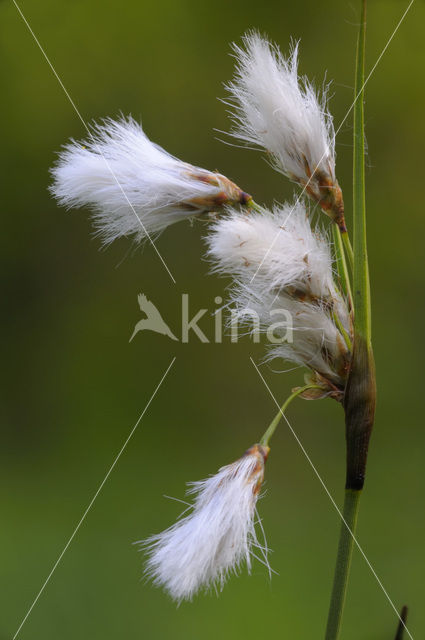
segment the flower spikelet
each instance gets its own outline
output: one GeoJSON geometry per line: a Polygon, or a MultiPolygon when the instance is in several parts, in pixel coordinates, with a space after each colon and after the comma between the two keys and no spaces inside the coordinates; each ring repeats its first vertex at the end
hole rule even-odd
{"type": "Polygon", "coordinates": [[[230,104],[233,109],[234,135],[244,141],[262,148],[268,152],[275,168],[305,188],[306,192],[344,229],[344,209],[342,193],[335,176],[335,136],[332,117],[327,106],[327,88],[319,95],[308,80],[298,76],[298,44],[294,45],[288,60],[283,56],[278,47],[271,44],[254,31],[244,36],[244,48],[234,45],[237,62],[235,78],[227,87],[230,93],[230,104]]]}
{"type": "Polygon", "coordinates": [[[347,303],[336,284],[328,238],[319,228],[313,229],[303,204],[299,202],[293,205],[275,206],[272,211],[263,209],[246,217],[234,210],[225,218],[216,221],[207,237],[208,254],[213,263],[213,271],[232,276],[234,280],[231,296],[232,307],[240,322],[257,330],[252,323],[253,313],[259,320],[261,329],[266,332],[278,319],[279,312],[284,310],[286,318],[290,318],[291,340],[284,339],[289,326],[282,323],[270,352],[270,357],[278,357],[309,368],[314,372],[317,382],[325,384],[326,392],[340,400],[345,384],[351,352],[348,345],[352,331],[351,319],[347,303]]]}
{"type": "Polygon", "coordinates": [[[212,211],[221,211],[226,204],[249,204],[252,198],[223,175],[182,162],[151,141],[137,122],[130,117],[118,120],[106,119],[100,124],[93,125],[92,133],[87,141],[79,142],[71,141],[60,154],[56,166],[52,169],[53,183],[50,190],[60,203],[70,208],[88,206],[93,210],[93,222],[104,243],[108,244],[122,236],[133,236],[138,242],[152,234],[156,234],[175,222],[212,211]]]}
{"type": "Polygon", "coordinates": [[[255,530],[254,521],[256,505],[264,475],[264,464],[270,448],[256,444],[246,451],[240,459],[222,468],[214,475],[204,480],[190,483],[188,493],[194,497],[193,511],[161,533],[153,536],[144,542],[149,554],[146,571],[156,585],[163,587],[173,599],[179,602],[186,599],[190,600],[201,588],[207,589],[212,586],[222,588],[229,572],[236,571],[244,561],[250,571],[251,564],[250,555],[252,546],[259,546],[255,530]]]}

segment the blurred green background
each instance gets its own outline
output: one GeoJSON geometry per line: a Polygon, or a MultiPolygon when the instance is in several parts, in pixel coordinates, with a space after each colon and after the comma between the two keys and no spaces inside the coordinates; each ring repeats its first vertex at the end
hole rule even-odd
{"type": "MultiPolygon", "coordinates": [[[[2,79],[2,168],[3,391],[1,436],[0,639],[11,638],[172,358],[176,362],[19,635],[22,640],[146,638],[158,640],[322,638],[325,625],[339,526],[337,514],[284,423],[275,438],[267,469],[267,493],[260,505],[275,574],[270,582],[265,568],[254,562],[253,574],[231,579],[218,599],[213,593],[178,608],[160,591],[141,581],[142,557],[131,543],[169,526],[182,509],[163,495],[184,497],[185,481],[200,479],[234,459],[259,438],[276,410],[248,357],[261,360],[263,348],[245,339],[238,344],[201,344],[194,335],[186,346],[152,333],[139,334],[130,345],[127,340],[140,316],[136,296],[141,291],[154,300],[173,329],[179,332],[180,294],[188,291],[192,307],[214,309],[214,296],[223,295],[227,282],[209,275],[204,257],[203,224],[174,226],[163,234],[157,243],[178,284],[174,285],[150,246],[137,251],[125,240],[101,252],[85,212],[66,213],[48,196],[47,187],[55,153],[68,137],[85,137],[82,125],[11,1],[0,3],[2,79]]],[[[141,118],[148,136],[188,162],[223,172],[265,204],[291,197],[294,187],[270,169],[259,154],[220,143],[230,125],[221,98],[233,67],[229,44],[250,28],[259,28],[287,50],[290,37],[301,38],[301,70],[320,83],[324,75],[333,80],[331,107],[337,127],[351,103],[358,3],[334,2],[173,1],[141,2],[22,0],[21,8],[85,120],[126,113],[141,118]]],[[[366,87],[366,121],[368,146],[367,197],[379,403],[358,530],[359,541],[397,607],[410,604],[410,631],[416,639],[425,637],[424,578],[425,553],[423,388],[424,218],[422,205],[424,122],[424,3],[417,0],[366,87]]],[[[335,402],[297,402],[287,415],[337,502],[343,498],[344,442],[342,412],[335,402]]],[[[362,557],[355,551],[343,632],[344,640],[392,640],[396,627],[396,615],[362,557]]],[[[407,1],[369,2],[367,64],[370,70],[407,6],[407,1]]],[[[351,117],[339,133],[337,171],[351,217],[351,117]]],[[[279,401],[302,379],[302,372],[277,373],[278,363],[261,369],[279,401]]],[[[209,314],[200,324],[211,337],[214,322],[209,314]]]]}

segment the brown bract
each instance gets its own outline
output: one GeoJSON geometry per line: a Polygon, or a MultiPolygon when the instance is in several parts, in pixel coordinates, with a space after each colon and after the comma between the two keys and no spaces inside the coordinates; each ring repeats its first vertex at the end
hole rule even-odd
{"type": "Polygon", "coordinates": [[[214,194],[196,197],[188,200],[187,204],[197,209],[212,211],[217,210],[227,205],[249,205],[252,201],[252,196],[241,189],[233,182],[221,174],[213,172],[187,172],[190,177],[220,189],[220,191],[214,194]]]}

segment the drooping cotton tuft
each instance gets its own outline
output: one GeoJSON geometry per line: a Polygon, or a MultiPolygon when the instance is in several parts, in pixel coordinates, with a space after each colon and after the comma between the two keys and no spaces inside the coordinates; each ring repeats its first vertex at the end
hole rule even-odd
{"type": "MultiPolygon", "coordinates": [[[[252,284],[238,282],[232,291],[231,298],[236,316],[241,325],[249,327],[249,332],[254,333],[257,329],[252,315],[253,311],[259,319],[259,329],[268,334],[270,344],[266,360],[281,359],[309,369],[314,373],[314,382],[323,386],[326,394],[341,400],[347,377],[350,355],[350,351],[339,328],[336,324],[329,307],[318,302],[314,303],[305,302],[285,293],[265,293],[254,279],[252,284]]],[[[344,313],[347,324],[349,324],[348,317],[344,313]]]]}
{"type": "Polygon", "coordinates": [[[161,533],[151,537],[144,544],[149,550],[146,572],[153,580],[156,585],[164,588],[174,600],[179,602],[186,599],[190,600],[200,589],[207,589],[213,586],[222,588],[229,573],[238,569],[244,561],[250,570],[250,555],[252,546],[259,546],[256,535],[254,521],[256,504],[264,475],[264,464],[270,448],[254,444],[239,460],[222,468],[214,475],[205,480],[191,483],[188,493],[195,496],[192,512],[161,533]]]}
{"type": "Polygon", "coordinates": [[[222,208],[226,204],[247,204],[252,198],[224,176],[182,162],[149,140],[139,124],[130,117],[115,121],[107,118],[102,124],[94,124],[92,134],[86,142],[71,141],[59,155],[58,162],[52,170],[54,181],[50,189],[60,204],[70,207],[89,206],[93,211],[93,222],[105,245],[122,236],[133,236],[139,241],[160,232],[169,225],[184,219],[222,208]]]}
{"type": "Polygon", "coordinates": [[[233,276],[235,282],[231,292],[232,319],[236,318],[253,333],[259,330],[267,332],[271,343],[270,356],[284,359],[309,368],[329,387],[328,392],[339,398],[345,385],[350,352],[347,340],[352,330],[349,309],[336,284],[328,238],[318,229],[312,229],[304,205],[300,202],[294,205],[276,206],[272,211],[264,210],[244,216],[234,210],[227,217],[216,221],[207,237],[208,254],[213,263],[213,271],[233,276]]]}
{"type": "Polygon", "coordinates": [[[232,134],[248,143],[261,147],[269,153],[275,167],[290,178],[302,185],[313,199],[320,203],[323,209],[334,219],[342,225],[343,219],[343,207],[342,194],[335,176],[335,136],[332,119],[328,110],[326,88],[320,97],[306,78],[300,78],[298,74],[298,44],[294,46],[289,58],[285,59],[279,49],[255,32],[246,34],[243,40],[244,48],[234,45],[237,61],[235,78],[227,87],[230,93],[235,126],[232,134]]]}

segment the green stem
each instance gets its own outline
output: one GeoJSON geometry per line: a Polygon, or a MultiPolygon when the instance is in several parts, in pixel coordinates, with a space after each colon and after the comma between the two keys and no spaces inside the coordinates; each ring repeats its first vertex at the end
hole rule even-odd
{"type": "Polygon", "coordinates": [[[345,232],[341,233],[341,235],[344,247],[347,255],[351,270],[353,270],[354,266],[354,253],[349,236],[348,232],[346,230],[345,232]]]}
{"type": "Polygon", "coordinates": [[[351,339],[349,335],[345,329],[337,313],[333,312],[332,313],[332,317],[333,321],[343,337],[346,345],[349,351],[352,352],[352,343],[351,339]]]}
{"type": "Polygon", "coordinates": [[[353,282],[355,315],[354,320],[355,334],[361,336],[369,347],[371,343],[371,326],[370,293],[366,232],[365,176],[365,166],[364,157],[365,153],[364,132],[364,66],[366,11],[366,0],[363,0],[361,21],[357,49],[357,62],[356,67],[354,117],[353,180],[353,197],[354,265],[353,282]]]}
{"type": "Polygon", "coordinates": [[[294,391],[286,400],[275,417],[262,437],[259,443],[263,446],[268,446],[269,442],[277,427],[280,421],[283,416],[285,411],[294,398],[295,398],[305,391],[312,389],[318,389],[322,388],[318,385],[314,385],[310,384],[299,388],[294,391]]]}
{"type": "Polygon", "coordinates": [[[257,203],[252,199],[251,199],[248,204],[248,208],[250,208],[257,212],[261,213],[263,212],[263,208],[257,203]]]}
{"type": "Polygon", "coordinates": [[[349,302],[350,307],[352,308],[352,296],[350,280],[343,245],[342,235],[348,235],[348,233],[342,234],[338,226],[335,223],[332,227],[333,231],[335,254],[338,273],[340,279],[342,290],[349,302]]]}
{"type": "MultiPolygon", "coordinates": [[[[359,499],[364,482],[369,441],[374,421],[376,390],[371,335],[370,289],[366,234],[366,227],[364,145],[364,66],[366,11],[366,0],[362,0],[362,9],[357,48],[356,65],[353,139],[353,214],[354,246],[353,277],[354,335],[352,358],[344,396],[346,432],[347,460],[346,490],[337,559],[325,640],[338,640],[347,588],[353,545],[353,536],[356,524],[359,499]]],[[[343,238],[348,255],[350,250],[348,236],[343,238]]]]}
{"type": "Polygon", "coordinates": [[[351,490],[349,489],[345,491],[345,497],[338,549],[331,601],[328,618],[325,640],[335,640],[338,638],[341,626],[342,616],[346,594],[354,541],[354,537],[356,527],[359,501],[362,490],[351,490]]]}

